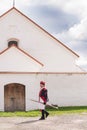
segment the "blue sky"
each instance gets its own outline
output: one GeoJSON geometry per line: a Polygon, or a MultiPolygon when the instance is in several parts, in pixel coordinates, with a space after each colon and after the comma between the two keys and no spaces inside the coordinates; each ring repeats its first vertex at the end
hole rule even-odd
{"type": "MultiPolygon", "coordinates": [[[[87,26],[87,0],[49,0],[15,0],[15,7],[21,11],[30,18],[54,36],[74,51],[79,55],[80,55],[80,61],[77,63],[81,66],[82,66],[87,69],[87,31],[86,32],[87,26]]],[[[0,15],[12,7],[13,1],[14,0],[0,0],[0,15]]]]}

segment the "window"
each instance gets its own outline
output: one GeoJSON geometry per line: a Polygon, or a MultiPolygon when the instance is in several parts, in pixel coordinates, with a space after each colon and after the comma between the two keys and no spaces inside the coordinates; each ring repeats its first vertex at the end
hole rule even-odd
{"type": "Polygon", "coordinates": [[[18,42],[16,41],[9,41],[8,43],[8,47],[11,47],[13,45],[18,46],[18,42]]]}
{"type": "Polygon", "coordinates": [[[13,45],[17,47],[18,47],[18,44],[19,40],[15,38],[12,38],[8,39],[7,43],[8,41],[8,47],[11,47],[13,45]]]}

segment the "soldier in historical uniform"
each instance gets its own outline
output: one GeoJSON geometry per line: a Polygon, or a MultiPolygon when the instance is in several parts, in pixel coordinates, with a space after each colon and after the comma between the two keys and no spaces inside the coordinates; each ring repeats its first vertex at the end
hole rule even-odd
{"type": "Polygon", "coordinates": [[[48,95],[47,90],[45,86],[45,82],[41,81],[40,83],[40,87],[39,98],[39,102],[42,102],[42,104],[40,104],[40,108],[42,115],[40,119],[41,120],[43,120],[48,117],[49,114],[45,109],[46,104],[48,100],[48,95]]]}

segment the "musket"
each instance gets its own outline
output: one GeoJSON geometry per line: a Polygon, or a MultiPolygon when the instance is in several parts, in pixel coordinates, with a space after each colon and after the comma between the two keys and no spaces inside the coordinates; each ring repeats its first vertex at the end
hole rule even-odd
{"type": "MultiPolygon", "coordinates": [[[[55,105],[47,103],[44,105],[49,106],[53,108],[58,109],[58,106],[53,106],[55,105]]],[[[32,101],[37,103],[44,104],[44,103],[36,100],[30,99],[32,101]]]]}

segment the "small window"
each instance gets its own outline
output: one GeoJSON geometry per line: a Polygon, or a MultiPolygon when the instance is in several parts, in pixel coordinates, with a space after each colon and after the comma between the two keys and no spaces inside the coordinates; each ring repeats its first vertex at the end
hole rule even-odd
{"type": "Polygon", "coordinates": [[[11,47],[13,45],[17,47],[18,46],[18,42],[16,41],[9,41],[8,43],[8,47],[11,47]]]}

